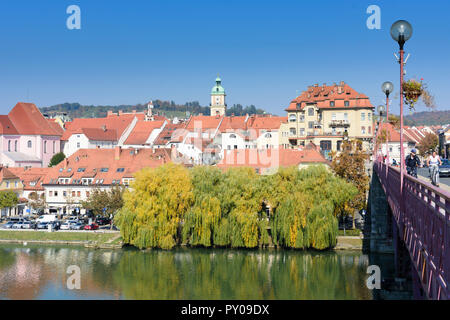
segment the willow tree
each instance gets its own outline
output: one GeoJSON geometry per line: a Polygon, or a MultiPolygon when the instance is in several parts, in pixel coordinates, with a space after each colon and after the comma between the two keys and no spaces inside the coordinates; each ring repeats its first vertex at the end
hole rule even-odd
{"type": "Polygon", "coordinates": [[[272,205],[271,223],[273,242],[281,246],[295,248],[314,248],[320,250],[335,246],[338,226],[336,216],[339,216],[346,206],[357,193],[356,188],[351,184],[338,177],[322,166],[314,166],[300,171],[292,168],[283,169],[267,180],[266,189],[270,191],[269,200],[272,205]]]}
{"type": "Polygon", "coordinates": [[[131,185],[132,189],[124,193],[124,205],[116,217],[116,221],[120,229],[125,243],[131,244],[141,248],[156,248],[169,249],[175,246],[178,239],[177,234],[180,223],[184,218],[185,214],[191,206],[193,197],[191,180],[187,169],[182,166],[173,164],[166,164],[166,165],[153,169],[146,168],[136,173],[135,180],[131,185]]]}

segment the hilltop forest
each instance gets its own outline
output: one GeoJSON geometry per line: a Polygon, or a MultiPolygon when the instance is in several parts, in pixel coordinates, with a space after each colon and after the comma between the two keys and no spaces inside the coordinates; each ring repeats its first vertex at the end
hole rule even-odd
{"type": "MultiPolygon", "coordinates": [[[[141,112],[147,109],[147,105],[145,104],[130,105],[104,106],[82,105],[78,103],[65,103],[52,106],[40,108],[41,112],[44,114],[52,115],[64,113],[71,118],[83,118],[106,117],[107,111],[111,110],[116,113],[120,110],[124,112],[131,112],[134,110],[141,112]]],[[[164,115],[169,118],[175,117],[181,117],[183,118],[190,115],[196,115],[201,114],[206,115],[210,115],[210,110],[209,106],[201,106],[198,101],[188,102],[184,104],[177,104],[173,101],[153,100],[154,112],[160,115],[164,115]]],[[[254,105],[244,107],[240,104],[234,104],[233,106],[227,108],[227,115],[235,114],[236,116],[250,114],[263,114],[264,110],[256,108],[254,105]]]]}

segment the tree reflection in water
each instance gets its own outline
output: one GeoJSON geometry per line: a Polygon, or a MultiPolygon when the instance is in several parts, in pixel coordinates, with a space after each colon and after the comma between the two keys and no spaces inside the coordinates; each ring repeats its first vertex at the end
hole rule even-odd
{"type": "Polygon", "coordinates": [[[302,299],[371,299],[372,295],[365,285],[366,279],[367,257],[358,252],[327,252],[280,250],[254,250],[198,249],[180,248],[170,251],[141,251],[133,249],[115,250],[96,250],[74,247],[19,246],[18,245],[0,246],[0,275],[2,279],[0,291],[0,298],[15,299],[38,299],[45,298],[58,299],[62,296],[70,298],[79,298],[100,297],[110,299],[302,299]],[[78,265],[81,269],[81,290],[77,292],[68,292],[66,285],[67,276],[66,271],[69,265],[78,265]],[[49,285],[55,286],[54,297],[42,294],[49,285]]]}

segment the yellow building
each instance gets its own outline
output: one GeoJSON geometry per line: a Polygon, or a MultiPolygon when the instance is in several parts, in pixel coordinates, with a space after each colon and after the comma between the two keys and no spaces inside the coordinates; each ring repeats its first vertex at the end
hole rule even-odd
{"type": "MultiPolygon", "coordinates": [[[[16,194],[18,199],[21,195],[23,191],[23,185],[19,177],[14,174],[6,167],[0,166],[0,192],[11,191],[16,194]]],[[[18,207],[17,206],[13,207],[9,207],[1,208],[1,212],[0,215],[3,217],[10,216],[14,216],[18,214],[18,207]]]]}
{"type": "Polygon", "coordinates": [[[295,148],[300,145],[304,146],[309,143],[313,143],[318,146],[325,155],[332,151],[340,151],[342,142],[347,138],[359,140],[363,142],[363,148],[369,151],[369,144],[372,140],[374,131],[373,124],[373,114],[374,108],[371,104],[369,98],[365,95],[357,92],[348,85],[343,82],[329,86],[325,84],[321,86],[317,85],[311,86],[299,96],[292,101],[286,110],[288,114],[287,122],[283,123],[280,128],[280,147],[285,148],[295,148]]]}

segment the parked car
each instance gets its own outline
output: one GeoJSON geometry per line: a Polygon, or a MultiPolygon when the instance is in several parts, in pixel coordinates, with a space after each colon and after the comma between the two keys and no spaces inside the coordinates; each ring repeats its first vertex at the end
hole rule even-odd
{"type": "Polygon", "coordinates": [[[12,226],[16,223],[12,221],[8,221],[7,223],[2,226],[2,228],[7,229],[12,229],[12,226]]]}
{"type": "Polygon", "coordinates": [[[24,221],[20,221],[16,222],[12,225],[12,229],[23,229],[24,221]]]}
{"type": "Polygon", "coordinates": [[[439,166],[439,176],[442,177],[450,176],[450,161],[447,159],[442,159],[442,165],[439,166]]]}
{"type": "Polygon", "coordinates": [[[85,226],[83,223],[79,222],[80,223],[72,224],[71,225],[71,229],[74,230],[83,230],[85,226]]]}
{"type": "Polygon", "coordinates": [[[22,229],[35,229],[36,225],[34,222],[28,221],[24,221],[22,225],[22,229]]]}
{"type": "Polygon", "coordinates": [[[110,224],[110,219],[105,217],[99,217],[97,218],[96,219],[96,223],[101,226],[110,224]]]}
{"type": "Polygon", "coordinates": [[[85,226],[84,225],[84,230],[96,230],[100,227],[96,224],[89,224],[85,226]]]}
{"type": "Polygon", "coordinates": [[[60,227],[60,230],[70,230],[71,228],[71,224],[67,222],[66,223],[62,223],[60,227]]]}
{"type": "Polygon", "coordinates": [[[37,225],[37,229],[48,229],[48,222],[38,222],[37,225]]]}

